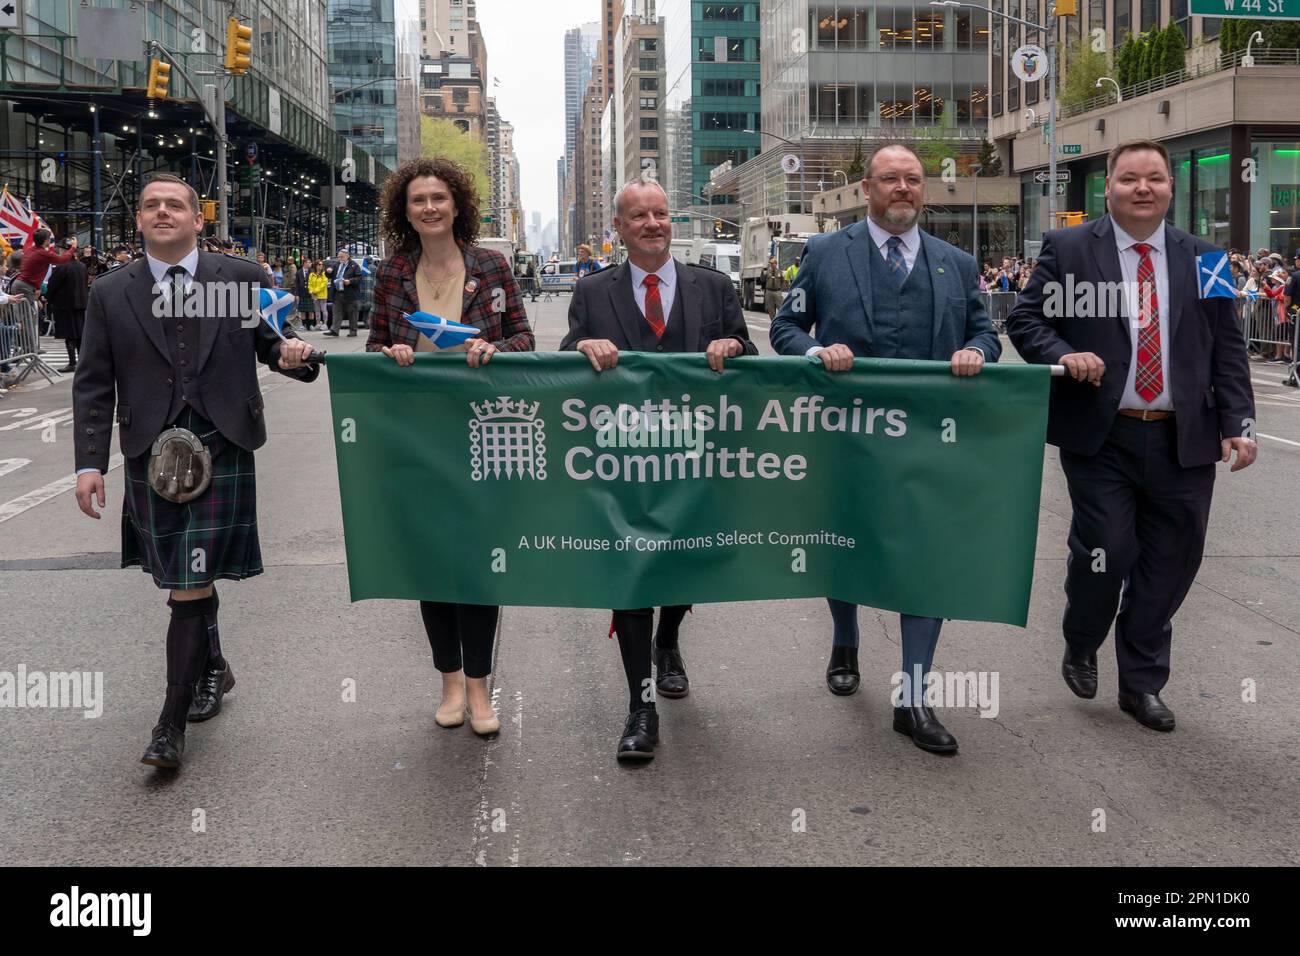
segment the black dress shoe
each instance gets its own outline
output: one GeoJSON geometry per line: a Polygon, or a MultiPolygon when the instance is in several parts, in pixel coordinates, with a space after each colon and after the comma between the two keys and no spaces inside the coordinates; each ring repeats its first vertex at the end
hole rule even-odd
{"type": "Polygon", "coordinates": [[[338,337],[339,333],[334,331],[327,331],[322,334],[326,336],[338,337]]]}
{"type": "Polygon", "coordinates": [[[628,715],[622,736],[618,744],[616,757],[620,761],[647,761],[653,759],[655,746],[658,742],[658,714],[653,705],[648,705],[632,712],[628,715]]]}
{"type": "Polygon", "coordinates": [[[1175,730],[1175,716],[1171,709],[1166,706],[1157,694],[1146,693],[1140,694],[1131,694],[1120,692],[1118,698],[1120,708],[1133,716],[1141,724],[1151,729],[1163,732],[1169,732],[1175,730]]]}
{"type": "Polygon", "coordinates": [[[673,699],[685,698],[689,692],[689,680],[684,669],[684,662],[678,648],[660,648],[656,645],[654,649],[654,663],[656,671],[656,690],[658,696],[673,699]]]}
{"type": "Polygon", "coordinates": [[[76,368],[76,363],[70,363],[56,370],[60,373],[71,373],[75,372],[76,368]]]}
{"type": "Polygon", "coordinates": [[[142,763],[165,769],[179,769],[185,744],[185,733],[169,724],[159,723],[152,731],[153,737],[141,759],[142,763]]]}
{"type": "Polygon", "coordinates": [[[893,715],[893,729],[911,737],[917,747],[933,753],[947,755],[955,754],[958,749],[957,741],[935,717],[933,709],[927,706],[914,706],[910,707],[895,707],[893,715]]]}
{"type": "Polygon", "coordinates": [[[831,693],[840,696],[852,695],[859,689],[860,681],[856,647],[834,645],[826,673],[826,682],[831,693]]]}
{"type": "Polygon", "coordinates": [[[1067,646],[1062,665],[1062,676],[1072,692],[1080,698],[1093,699],[1097,691],[1097,665],[1095,653],[1083,655],[1077,653],[1067,646]]]}
{"type": "Polygon", "coordinates": [[[223,696],[235,687],[235,682],[232,669],[227,660],[224,669],[217,669],[209,663],[202,678],[195,686],[194,696],[187,717],[188,721],[201,722],[216,716],[221,710],[223,696]]]}

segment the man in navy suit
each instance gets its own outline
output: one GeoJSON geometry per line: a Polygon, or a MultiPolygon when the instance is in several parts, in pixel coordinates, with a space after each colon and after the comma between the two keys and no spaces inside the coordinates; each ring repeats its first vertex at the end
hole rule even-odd
{"type": "MultiPolygon", "coordinates": [[[[924,205],[924,170],[918,155],[907,145],[889,144],[877,150],[866,165],[861,186],[868,202],[868,218],[844,230],[809,238],[798,274],[770,328],[771,345],[782,354],[816,356],[830,373],[850,370],[855,356],[949,361],[955,376],[977,375],[986,361],[997,361],[1002,348],[979,296],[978,267],[974,257],[920,230],[917,223],[924,205]]],[[[937,754],[955,754],[958,743],[923,702],[924,678],[931,666],[941,624],[941,620],[901,614],[903,671],[912,695],[895,702],[893,729],[910,736],[918,747],[937,754]]],[[[829,689],[836,695],[850,695],[859,688],[857,606],[828,598],[834,624],[833,648],[826,676],[829,689]]]]}
{"type": "Polygon", "coordinates": [[[1254,403],[1244,342],[1229,298],[1199,299],[1197,256],[1216,248],[1165,223],[1173,189],[1168,153],[1160,143],[1144,140],[1118,144],[1108,155],[1106,193],[1109,214],[1095,222],[1047,233],[1032,276],[1008,318],[1008,335],[1027,362],[1063,364],[1070,374],[1053,382],[1046,440],[1058,446],[1073,506],[1066,577],[1064,681],[1077,696],[1091,699],[1097,691],[1096,652],[1115,623],[1120,707],[1152,730],[1173,731],[1176,718],[1158,695],[1170,676],[1171,620],[1191,587],[1202,557],[1217,461],[1236,457],[1232,472],[1248,466],[1255,459],[1254,403]]]}

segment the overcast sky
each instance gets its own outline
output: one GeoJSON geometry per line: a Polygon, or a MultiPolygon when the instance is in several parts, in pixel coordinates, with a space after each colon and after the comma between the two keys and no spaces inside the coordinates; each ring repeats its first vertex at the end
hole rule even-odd
{"type": "Polygon", "coordinates": [[[565,31],[582,23],[601,19],[601,0],[478,0],[477,14],[488,52],[487,94],[495,97],[501,117],[515,127],[514,144],[521,170],[521,200],[530,224],[533,211],[540,213],[543,227],[557,215],[556,161],[564,151],[564,81],[563,40],[565,31]]]}

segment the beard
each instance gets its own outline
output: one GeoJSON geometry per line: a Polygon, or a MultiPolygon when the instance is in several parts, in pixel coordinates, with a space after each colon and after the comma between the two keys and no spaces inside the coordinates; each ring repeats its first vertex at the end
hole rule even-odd
{"type": "Polygon", "coordinates": [[[919,211],[915,207],[898,205],[891,203],[884,212],[883,218],[891,225],[910,227],[915,223],[919,215],[919,211]]]}

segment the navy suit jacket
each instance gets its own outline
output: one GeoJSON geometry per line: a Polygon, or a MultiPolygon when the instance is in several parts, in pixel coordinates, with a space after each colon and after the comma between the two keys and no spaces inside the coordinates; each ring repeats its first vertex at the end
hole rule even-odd
{"type": "MultiPolygon", "coordinates": [[[[881,255],[873,243],[866,220],[839,231],[810,237],[805,247],[796,279],[770,326],[770,342],[780,354],[802,354],[815,345],[847,344],[856,357],[874,356],[870,256],[881,255]],[[816,326],[816,338],[810,333],[816,326]]],[[[921,230],[920,234],[935,303],[932,325],[932,358],[945,360],[964,347],[979,347],[988,361],[996,362],[1002,349],[980,296],[976,261],[972,256],[921,230]]]]}
{"type": "MultiPolygon", "coordinates": [[[[1110,215],[1096,221],[1046,234],[1030,281],[1020,295],[1007,321],[1007,334],[1027,362],[1059,364],[1061,357],[1071,352],[1094,352],[1106,365],[1100,388],[1068,378],[1053,379],[1047,441],[1082,456],[1098,453],[1118,413],[1132,356],[1132,323],[1127,315],[1127,297],[1116,296],[1118,307],[1100,316],[1098,284],[1124,282],[1110,215]],[[1092,287],[1093,309],[1084,309],[1079,289],[1092,287]],[[1054,291],[1061,305],[1045,308],[1054,291]]],[[[1179,463],[1186,468],[1221,460],[1221,438],[1242,436],[1255,415],[1247,352],[1236,318],[1234,299],[1198,297],[1196,255],[1218,248],[1166,224],[1169,301],[1169,362],[1179,463]]]]}

